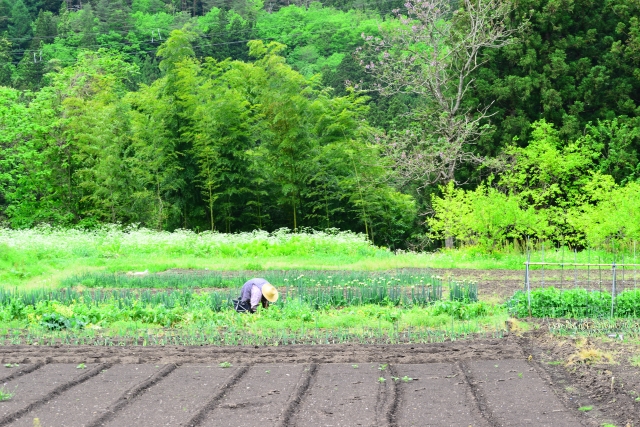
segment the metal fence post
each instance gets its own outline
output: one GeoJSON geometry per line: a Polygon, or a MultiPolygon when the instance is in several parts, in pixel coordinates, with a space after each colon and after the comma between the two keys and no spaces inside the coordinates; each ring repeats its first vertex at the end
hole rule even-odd
{"type": "Polygon", "coordinates": [[[525,281],[528,299],[528,307],[529,317],[532,317],[531,302],[530,277],[529,279],[529,268],[530,258],[528,257],[526,262],[525,281]]]}
{"type": "Polygon", "coordinates": [[[611,295],[612,299],[611,304],[611,317],[615,316],[614,315],[614,311],[616,292],[616,265],[615,261],[613,261],[612,266],[612,290],[611,295]]]}

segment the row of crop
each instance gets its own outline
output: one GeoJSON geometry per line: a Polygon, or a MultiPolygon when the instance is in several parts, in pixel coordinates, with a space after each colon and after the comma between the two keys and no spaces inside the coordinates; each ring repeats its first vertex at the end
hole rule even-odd
{"type": "Polygon", "coordinates": [[[407,286],[442,285],[442,280],[428,272],[424,274],[417,274],[400,270],[393,273],[375,273],[360,271],[311,271],[284,270],[280,271],[260,271],[249,273],[239,273],[235,275],[213,271],[205,271],[182,274],[172,273],[133,275],[128,275],[119,273],[91,272],[71,276],[61,280],[61,287],[71,287],[80,286],[88,288],[145,288],[168,289],[213,288],[233,288],[240,287],[247,281],[255,277],[264,277],[276,286],[308,286],[312,287],[355,286],[383,286],[402,285],[407,286]]]}
{"type": "MultiPolygon", "coordinates": [[[[214,291],[200,292],[190,289],[173,290],[137,289],[84,289],[70,288],[23,290],[7,290],[0,287],[0,306],[9,306],[19,301],[23,304],[35,306],[39,302],[55,301],[65,305],[80,301],[89,306],[108,302],[115,304],[120,308],[143,304],[150,305],[162,305],[168,308],[173,308],[177,306],[190,307],[197,295],[197,306],[205,305],[215,311],[219,311],[231,305],[231,301],[239,295],[240,289],[219,289],[214,291]]],[[[354,284],[339,286],[307,286],[303,284],[296,284],[279,287],[281,297],[280,302],[285,303],[290,300],[297,300],[318,308],[323,307],[338,307],[369,304],[400,305],[426,305],[442,299],[442,285],[438,283],[404,286],[393,283],[354,284]]],[[[449,300],[473,302],[478,301],[478,292],[477,285],[470,283],[450,283],[449,288],[449,300]]]]}
{"type": "MultiPolygon", "coordinates": [[[[204,322],[224,324],[230,322],[229,315],[233,314],[232,299],[238,296],[239,290],[226,290],[218,292],[194,292],[190,290],[153,292],[149,290],[137,291],[133,290],[83,291],[68,289],[17,291],[0,290],[0,322],[25,321],[30,324],[38,324],[52,330],[82,328],[88,325],[108,325],[118,321],[139,322],[167,327],[204,322]]],[[[442,287],[425,286],[408,288],[395,286],[387,286],[352,288],[312,288],[301,286],[281,289],[282,298],[265,313],[276,321],[279,313],[287,311],[289,316],[308,321],[312,319],[314,311],[360,306],[401,307],[431,307],[435,314],[448,314],[461,319],[482,315],[487,307],[464,297],[477,295],[474,287],[453,287],[449,296],[458,300],[442,301],[442,287]]]]}
{"type": "Polygon", "coordinates": [[[300,344],[313,345],[348,343],[370,344],[431,343],[474,338],[502,338],[505,332],[499,324],[488,330],[484,329],[472,322],[460,322],[450,329],[435,329],[423,327],[389,328],[339,328],[332,330],[312,328],[293,330],[284,328],[271,330],[248,331],[244,329],[215,329],[205,331],[193,328],[183,330],[157,331],[153,334],[146,331],[135,331],[115,336],[104,331],[86,330],[64,330],[58,331],[13,329],[5,330],[0,336],[0,345],[37,345],[42,346],[65,345],[118,346],[162,346],[166,345],[185,346],[215,345],[220,346],[254,345],[267,346],[290,345],[300,344]]]}
{"type": "Polygon", "coordinates": [[[614,317],[629,317],[636,318],[640,315],[640,290],[630,290],[620,293],[612,300],[611,293],[604,291],[590,291],[583,289],[574,289],[562,290],[552,287],[534,289],[529,296],[525,291],[519,291],[506,303],[510,314],[517,317],[525,317],[529,316],[541,318],[599,318],[611,316],[612,308],[614,317]]]}

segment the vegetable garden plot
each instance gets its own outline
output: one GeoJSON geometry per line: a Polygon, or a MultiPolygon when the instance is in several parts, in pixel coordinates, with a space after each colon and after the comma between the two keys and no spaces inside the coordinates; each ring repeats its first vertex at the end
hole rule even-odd
{"type": "Polygon", "coordinates": [[[206,416],[202,426],[209,427],[221,427],[225,426],[234,427],[262,427],[275,425],[280,421],[289,400],[299,384],[303,379],[303,369],[310,369],[309,365],[289,365],[276,366],[272,365],[261,365],[252,367],[235,386],[220,402],[216,408],[206,416]]]}
{"type": "MultiPolygon", "coordinates": [[[[114,365],[87,381],[74,387],[38,408],[25,415],[10,425],[20,427],[32,427],[34,418],[38,418],[43,426],[72,427],[81,427],[85,426],[98,415],[102,413],[127,390],[144,380],[159,370],[153,365],[114,365]]],[[[16,395],[21,394],[21,390],[16,390],[16,395]]]]}
{"type": "Polygon", "coordinates": [[[467,386],[458,367],[452,364],[436,363],[430,364],[396,365],[396,386],[401,399],[396,419],[398,427],[453,426],[484,426],[483,421],[469,398],[467,386]]]}
{"type": "Polygon", "coordinates": [[[236,368],[224,369],[215,364],[204,365],[199,364],[181,366],[148,390],[110,420],[107,426],[117,427],[154,426],[172,426],[185,425],[194,415],[233,373],[236,368]]]}
{"type": "Polygon", "coordinates": [[[376,426],[379,418],[377,411],[382,410],[382,404],[378,400],[380,387],[386,387],[383,383],[379,382],[379,378],[386,377],[386,381],[392,382],[389,372],[389,366],[369,363],[360,364],[327,364],[319,366],[311,385],[307,391],[291,424],[299,427],[308,426],[325,426],[330,425],[335,427],[376,426]]]}
{"type": "Polygon", "coordinates": [[[0,425],[30,426],[38,416],[42,426],[200,426],[266,427],[271,426],[396,426],[400,427],[419,426],[533,426],[578,427],[578,411],[565,407],[535,370],[525,361],[509,359],[470,362],[467,356],[463,362],[410,364],[356,363],[295,364],[259,364],[226,368],[215,365],[195,364],[186,366],[145,364],[87,366],[87,373],[78,376],[76,364],[50,364],[19,377],[8,383],[24,385],[10,401],[0,402],[0,425]],[[96,374],[78,381],[92,371],[96,374]],[[58,384],[69,385],[64,390],[58,384]]]}
{"type": "Polygon", "coordinates": [[[582,425],[575,416],[564,407],[561,402],[555,395],[550,383],[545,383],[531,365],[521,360],[501,360],[497,361],[475,361],[462,364],[475,396],[485,417],[493,420],[496,425],[513,426],[559,427],[578,427],[582,425]]]}
{"type": "Polygon", "coordinates": [[[13,379],[31,372],[38,369],[45,365],[42,363],[5,363],[3,368],[0,372],[0,385],[5,384],[13,379]]]}
{"type": "Polygon", "coordinates": [[[20,376],[4,384],[5,390],[14,393],[13,397],[9,400],[0,403],[0,420],[30,406],[46,402],[55,390],[79,377],[85,375],[98,365],[87,364],[85,369],[81,370],[77,369],[77,365],[61,364],[49,364],[31,373],[20,376]]]}

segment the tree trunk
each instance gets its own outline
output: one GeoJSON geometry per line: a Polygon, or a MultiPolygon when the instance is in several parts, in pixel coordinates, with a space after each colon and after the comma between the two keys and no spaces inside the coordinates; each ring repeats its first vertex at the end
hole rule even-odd
{"type": "Polygon", "coordinates": [[[449,249],[453,249],[454,247],[454,240],[453,236],[447,236],[449,237],[445,237],[445,248],[449,249]]]}

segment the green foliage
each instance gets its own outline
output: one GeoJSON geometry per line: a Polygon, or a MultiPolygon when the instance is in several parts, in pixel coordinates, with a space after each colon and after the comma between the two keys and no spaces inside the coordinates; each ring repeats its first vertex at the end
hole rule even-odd
{"type": "Polygon", "coordinates": [[[511,195],[507,195],[490,186],[481,185],[474,191],[465,191],[454,187],[453,182],[442,188],[443,197],[433,195],[434,216],[427,221],[431,228],[433,237],[440,238],[454,237],[460,244],[477,245],[485,250],[494,251],[507,240],[522,239],[526,236],[535,235],[541,238],[545,237],[548,231],[548,226],[543,212],[537,212],[531,207],[521,208],[518,198],[511,195]]]}
{"type": "MultiPolygon", "coordinates": [[[[177,273],[167,272],[137,276],[120,273],[85,273],[64,278],[59,284],[61,288],[81,287],[86,288],[119,289],[199,289],[240,288],[245,282],[256,276],[264,277],[277,286],[297,288],[321,288],[316,290],[310,289],[306,298],[314,294],[324,294],[327,299],[337,298],[346,299],[345,291],[349,289],[356,291],[361,288],[371,289],[370,295],[380,301],[388,297],[388,291],[392,289],[396,299],[399,291],[407,291],[411,286],[411,293],[425,300],[440,300],[442,288],[441,279],[427,274],[417,275],[400,271],[395,274],[357,271],[336,271],[328,275],[324,271],[292,270],[275,270],[273,271],[253,271],[249,273],[227,273],[212,271],[205,271],[197,273],[177,273]]],[[[477,285],[454,284],[463,301],[477,301],[477,285]]]]}
{"type": "Polygon", "coordinates": [[[84,329],[93,330],[114,325],[120,322],[135,322],[158,327],[177,327],[184,328],[197,323],[207,322],[222,326],[240,323],[246,326],[259,322],[266,327],[277,325],[303,327],[307,324],[323,328],[368,324],[388,327],[399,323],[432,326],[445,325],[452,317],[457,320],[479,319],[501,314],[485,303],[469,303],[425,300],[414,294],[412,301],[405,290],[396,289],[396,296],[385,294],[384,287],[370,287],[362,286],[358,288],[344,287],[317,289],[312,293],[303,287],[282,288],[282,298],[266,310],[261,310],[254,316],[240,315],[233,310],[231,300],[237,297],[239,290],[196,293],[189,291],[162,291],[156,292],[131,290],[78,292],[71,289],[56,291],[0,292],[0,319],[4,322],[19,322],[50,331],[80,330],[84,329]],[[334,298],[338,293],[342,294],[342,298],[334,298]]]}
{"type": "Polygon", "coordinates": [[[454,300],[449,301],[438,301],[433,305],[432,310],[433,315],[438,315],[445,314],[459,320],[468,320],[487,315],[489,312],[489,306],[484,302],[478,302],[470,303],[454,300]]]}
{"type": "Polygon", "coordinates": [[[318,78],[308,78],[292,69],[279,54],[284,48],[280,43],[249,42],[249,52],[256,62],[197,60],[191,43],[197,35],[187,27],[173,32],[157,51],[162,77],[134,92],[128,89],[138,74],[138,67],[128,64],[124,55],[104,50],[82,53],[75,64],[49,76],[50,85],[36,94],[27,107],[14,92],[3,107],[11,113],[7,118],[21,125],[6,136],[2,144],[9,149],[10,157],[0,165],[6,200],[0,203],[13,226],[30,226],[42,222],[93,227],[100,223],[137,223],[157,229],[200,228],[229,232],[244,229],[312,226],[324,228],[363,228],[371,240],[391,246],[401,245],[412,227],[415,214],[412,198],[400,194],[389,184],[390,170],[376,147],[367,143],[371,132],[366,123],[366,99],[353,93],[335,98],[329,90],[320,87],[318,78]],[[14,144],[22,136],[29,135],[25,144],[14,144]]]}
{"type": "Polygon", "coordinates": [[[11,399],[15,394],[15,393],[10,391],[5,388],[5,385],[4,384],[1,388],[0,386],[0,402],[6,401],[11,399]]]}
{"type": "Polygon", "coordinates": [[[383,97],[372,91],[366,97],[351,90],[375,83],[353,56],[363,34],[376,35],[393,21],[384,18],[393,8],[403,10],[402,2],[341,0],[297,6],[276,1],[210,0],[180,4],[166,0],[96,1],[71,9],[60,0],[0,2],[0,221],[25,228],[43,223],[91,228],[103,223],[138,224],[160,230],[188,229],[232,232],[285,227],[341,228],[364,232],[373,243],[394,248],[418,247],[435,247],[440,239],[493,254],[508,245],[521,246],[528,237],[579,247],[592,246],[606,248],[639,240],[637,215],[640,133],[638,124],[640,27],[638,4],[629,0],[556,2],[549,0],[528,0],[514,4],[513,25],[525,24],[525,30],[507,47],[483,52],[485,62],[473,77],[464,107],[474,112],[483,99],[496,100],[489,111],[492,132],[473,149],[493,159],[486,166],[501,172],[485,182],[486,168],[462,168],[455,181],[466,183],[463,190],[450,185],[440,189],[411,182],[401,184],[383,145],[370,143],[417,126],[410,112],[422,107],[420,98],[410,93],[383,97]]]}
{"type": "MultiPolygon", "coordinates": [[[[565,318],[574,318],[574,319],[607,317],[611,314],[612,299],[610,293],[603,291],[590,291],[583,289],[560,290],[556,288],[549,287],[536,289],[531,292],[531,316],[536,317],[565,318]]],[[[638,318],[638,309],[640,302],[640,290],[628,290],[617,295],[614,304],[614,317],[629,317],[638,318]]],[[[517,317],[525,317],[529,316],[528,307],[528,298],[526,292],[519,291],[506,303],[511,314],[517,317]]]]}
{"type": "Polygon", "coordinates": [[[328,7],[324,7],[319,3],[312,3],[308,8],[292,5],[279,9],[278,13],[262,13],[256,25],[258,37],[265,40],[275,39],[288,47],[285,53],[288,63],[305,76],[309,76],[322,72],[335,72],[339,64],[361,44],[361,33],[377,33],[381,21],[378,15],[374,13],[365,13],[355,10],[345,12],[328,7]]]}
{"type": "MultiPolygon", "coordinates": [[[[496,114],[491,120],[497,127],[493,144],[509,144],[515,135],[523,142],[528,140],[530,123],[543,119],[555,125],[563,142],[569,142],[578,138],[588,124],[617,117],[634,127],[638,111],[638,89],[640,82],[637,78],[638,16],[638,3],[626,0],[615,0],[597,3],[586,0],[559,3],[552,0],[528,0],[515,4],[514,23],[526,22],[527,28],[515,43],[500,50],[487,52],[487,64],[479,71],[472,99],[497,99],[491,110],[496,114]]],[[[624,151],[631,153],[637,149],[638,140],[634,140],[634,147],[624,151]]]]}

